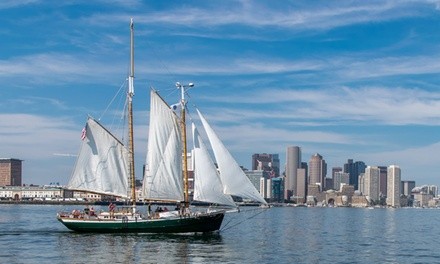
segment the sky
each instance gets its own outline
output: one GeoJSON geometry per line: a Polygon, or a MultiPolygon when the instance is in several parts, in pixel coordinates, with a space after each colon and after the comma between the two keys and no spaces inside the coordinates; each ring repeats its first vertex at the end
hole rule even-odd
{"type": "Polygon", "coordinates": [[[348,159],[363,161],[370,166],[400,165],[402,180],[415,180],[417,185],[440,185],[440,1],[246,1],[182,1],[90,0],[84,1],[2,0],[0,5],[0,158],[23,159],[23,182],[27,184],[68,183],[81,142],[80,136],[88,115],[99,118],[102,123],[118,130],[123,104],[115,95],[123,93],[129,67],[129,24],[132,17],[135,25],[135,73],[134,124],[137,179],[141,178],[148,137],[149,90],[154,87],[168,102],[177,102],[176,82],[196,84],[189,92],[191,99],[205,115],[240,165],[250,169],[252,153],[277,153],[284,165],[287,146],[301,146],[303,161],[308,162],[313,153],[319,153],[327,162],[330,176],[332,167],[342,166],[348,159]]]}

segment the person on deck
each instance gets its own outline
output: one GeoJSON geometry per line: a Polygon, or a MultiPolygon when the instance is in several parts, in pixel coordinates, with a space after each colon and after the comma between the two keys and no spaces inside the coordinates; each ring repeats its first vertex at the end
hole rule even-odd
{"type": "Polygon", "coordinates": [[[87,219],[89,216],[90,210],[88,206],[88,204],[85,209],[84,207],[84,215],[87,219]]]}
{"type": "Polygon", "coordinates": [[[94,209],[95,208],[91,207],[89,213],[90,216],[96,216],[95,213],[94,209]]]}
{"type": "Polygon", "coordinates": [[[114,213],[116,206],[116,205],[111,202],[110,202],[109,206],[107,207],[109,207],[110,217],[113,218],[114,218],[114,213]]]}

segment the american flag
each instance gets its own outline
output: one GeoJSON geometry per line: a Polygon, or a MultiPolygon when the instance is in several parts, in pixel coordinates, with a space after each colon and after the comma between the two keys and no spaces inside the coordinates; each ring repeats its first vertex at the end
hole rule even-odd
{"type": "Polygon", "coordinates": [[[275,176],[275,171],[272,169],[269,174],[270,178],[274,178],[275,176]]]}
{"type": "Polygon", "coordinates": [[[81,137],[81,138],[83,141],[86,137],[86,128],[85,126],[82,130],[81,137]]]}

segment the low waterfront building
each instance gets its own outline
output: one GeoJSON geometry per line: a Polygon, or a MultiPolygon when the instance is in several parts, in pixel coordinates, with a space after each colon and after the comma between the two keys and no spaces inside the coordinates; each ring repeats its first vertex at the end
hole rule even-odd
{"type": "Polygon", "coordinates": [[[0,188],[0,199],[5,200],[47,200],[64,198],[64,190],[62,187],[44,186],[5,186],[0,188]]]}
{"type": "Polygon", "coordinates": [[[429,201],[433,199],[433,197],[432,195],[427,193],[419,192],[420,193],[415,193],[413,194],[414,198],[413,205],[415,207],[427,207],[429,202],[429,201]]]}
{"type": "Polygon", "coordinates": [[[351,202],[351,206],[354,207],[365,207],[369,206],[369,202],[366,197],[367,196],[359,195],[354,195],[352,198],[351,202]]]}

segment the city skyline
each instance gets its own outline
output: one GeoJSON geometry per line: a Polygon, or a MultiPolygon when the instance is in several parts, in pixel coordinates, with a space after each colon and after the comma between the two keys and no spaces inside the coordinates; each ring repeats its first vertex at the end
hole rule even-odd
{"type": "Polygon", "coordinates": [[[70,176],[80,144],[81,131],[89,114],[107,124],[112,123],[117,106],[107,107],[127,77],[129,60],[129,20],[133,17],[135,25],[135,142],[137,178],[141,178],[147,145],[148,93],[151,86],[164,92],[167,102],[178,102],[174,82],[195,82],[195,88],[189,91],[191,98],[204,112],[239,164],[251,169],[251,156],[255,153],[278,153],[282,172],[286,161],[286,147],[301,146],[303,162],[315,153],[320,153],[328,163],[327,177],[331,167],[341,167],[349,158],[373,166],[399,164],[402,180],[415,180],[418,185],[429,184],[439,185],[440,121],[440,31],[440,5],[433,1],[382,1],[354,2],[303,1],[270,3],[255,1],[223,1],[219,4],[203,1],[111,1],[50,2],[35,0],[7,0],[0,3],[0,33],[2,37],[0,59],[0,157],[23,159],[23,183],[45,184],[52,182],[66,183],[70,176]]]}

